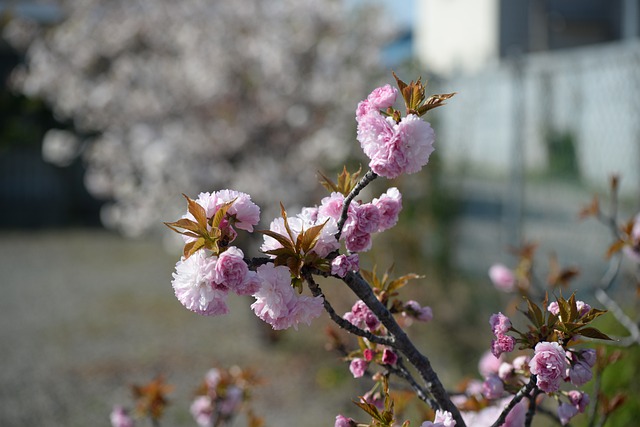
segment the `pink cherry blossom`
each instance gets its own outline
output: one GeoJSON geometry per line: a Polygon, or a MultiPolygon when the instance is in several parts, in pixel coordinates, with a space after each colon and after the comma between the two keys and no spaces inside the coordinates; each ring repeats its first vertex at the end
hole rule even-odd
{"type": "Polygon", "coordinates": [[[446,411],[437,410],[435,415],[434,422],[426,421],[421,424],[421,427],[453,427],[456,425],[456,421],[454,420],[452,415],[450,412],[446,411]]]}
{"type": "Polygon", "coordinates": [[[574,416],[578,414],[578,410],[570,404],[566,403],[561,403],[558,408],[558,417],[562,425],[567,425],[574,416]]]}
{"type": "Polygon", "coordinates": [[[596,355],[596,351],[592,349],[585,349],[579,352],[579,357],[587,366],[592,367],[595,365],[597,357],[596,355]]]}
{"type": "Polygon", "coordinates": [[[358,254],[354,254],[348,255],[341,254],[332,260],[331,265],[331,274],[342,278],[346,276],[349,271],[359,271],[359,259],[358,254]]]}
{"type": "Polygon", "coordinates": [[[234,201],[230,208],[228,209],[227,214],[235,217],[235,224],[237,228],[251,232],[253,231],[253,226],[258,224],[260,217],[260,209],[256,204],[251,201],[250,195],[245,193],[233,190],[222,190],[215,193],[217,200],[216,210],[225,203],[234,200],[234,201]]]}
{"type": "Polygon", "coordinates": [[[366,371],[368,367],[368,361],[367,363],[364,359],[358,358],[354,359],[350,362],[350,364],[349,369],[352,374],[354,378],[359,378],[363,376],[366,371]]]}
{"type": "Polygon", "coordinates": [[[507,333],[511,327],[511,323],[508,317],[499,312],[499,313],[491,315],[489,321],[493,332],[496,336],[507,333]]]}
{"type": "Polygon", "coordinates": [[[330,196],[325,197],[321,200],[321,204],[318,208],[318,216],[321,218],[325,218],[327,217],[332,218],[337,221],[340,217],[344,203],[344,194],[337,192],[332,192],[330,196]]]}
{"type": "Polygon", "coordinates": [[[433,150],[433,145],[435,138],[435,134],[429,123],[424,121],[415,115],[411,114],[402,119],[399,123],[395,123],[392,118],[385,118],[380,114],[374,111],[370,111],[359,118],[357,138],[363,150],[370,160],[369,166],[376,174],[392,179],[404,173],[411,174],[420,171],[422,167],[428,163],[429,157],[433,150]]]}
{"type": "Polygon", "coordinates": [[[504,385],[502,380],[496,375],[490,375],[484,380],[482,387],[482,393],[485,398],[491,400],[497,399],[501,397],[504,392],[504,385]]]}
{"type": "Polygon", "coordinates": [[[398,358],[397,354],[392,350],[387,348],[386,347],[383,351],[382,358],[382,363],[385,364],[389,365],[393,365],[397,362],[398,358]]]}
{"type": "Polygon", "coordinates": [[[576,390],[572,390],[568,392],[568,396],[571,403],[573,405],[577,408],[580,413],[583,413],[590,402],[589,395],[580,391],[576,390]]]}
{"type": "Polygon", "coordinates": [[[367,233],[363,233],[358,231],[355,227],[344,233],[345,239],[345,245],[347,249],[351,252],[366,252],[372,247],[372,243],[371,234],[367,233]]]}
{"type": "Polygon", "coordinates": [[[289,269],[285,266],[275,266],[270,263],[258,267],[257,272],[261,282],[260,289],[253,295],[257,300],[250,306],[257,316],[277,330],[286,329],[293,326],[296,330],[299,323],[310,324],[311,320],[319,316],[323,309],[323,301],[321,297],[298,296],[291,286],[291,279],[289,269]]]}
{"type": "Polygon", "coordinates": [[[378,198],[373,199],[372,204],[375,205],[380,213],[380,220],[377,232],[382,232],[395,226],[398,220],[399,213],[402,208],[402,198],[401,194],[397,188],[393,187],[390,188],[378,198]]]}
{"type": "Polygon", "coordinates": [[[205,250],[199,250],[187,259],[183,257],[177,263],[173,275],[172,286],[178,300],[188,309],[199,314],[212,316],[215,315],[225,314],[229,311],[226,305],[228,290],[226,287],[215,286],[215,280],[216,274],[215,270],[217,259],[215,256],[209,256],[205,250]]]}
{"type": "Polygon", "coordinates": [[[355,226],[358,231],[363,234],[368,234],[376,232],[378,230],[381,218],[380,212],[377,207],[377,206],[371,203],[365,203],[367,204],[353,205],[355,209],[355,226]]]}
{"type": "Polygon", "coordinates": [[[560,311],[558,303],[555,301],[554,301],[550,303],[547,309],[549,312],[556,316],[559,316],[560,311]]]}
{"type": "Polygon", "coordinates": [[[556,342],[540,342],[535,346],[534,355],[529,364],[531,373],[537,376],[537,386],[543,391],[549,393],[554,392],[558,390],[561,382],[564,378],[568,365],[564,349],[556,342]]]}
{"type": "Polygon", "coordinates": [[[431,321],[433,318],[433,312],[430,306],[426,306],[422,307],[418,302],[413,300],[408,300],[404,305],[403,316],[414,318],[420,321],[427,322],[431,321]]]}
{"type": "Polygon", "coordinates": [[[358,424],[352,419],[346,417],[342,415],[337,415],[334,427],[354,427],[358,424]]]}
{"type": "Polygon", "coordinates": [[[513,291],[515,284],[515,276],[512,270],[505,266],[501,264],[494,264],[489,270],[489,276],[492,282],[497,289],[505,292],[509,292],[513,291]]]}
{"type": "Polygon", "coordinates": [[[372,111],[386,110],[394,104],[398,93],[397,89],[388,84],[386,85],[375,89],[368,95],[367,99],[359,103],[356,112],[356,118],[359,118],[372,111]]]}
{"type": "Polygon", "coordinates": [[[380,322],[373,312],[369,309],[363,301],[359,300],[352,307],[351,311],[345,314],[343,318],[359,328],[373,332],[380,326],[380,322]]]}
{"type": "Polygon", "coordinates": [[[217,282],[223,284],[232,290],[234,290],[243,284],[249,271],[244,259],[244,254],[241,249],[234,246],[232,246],[219,255],[215,268],[216,277],[215,278],[217,282]]]}
{"type": "Polygon", "coordinates": [[[491,350],[495,357],[499,357],[501,354],[506,353],[513,351],[515,344],[515,338],[503,334],[497,336],[495,340],[492,340],[491,346],[491,350]]]}
{"type": "Polygon", "coordinates": [[[577,361],[569,370],[569,378],[572,384],[579,387],[585,384],[592,379],[592,373],[591,368],[585,363],[581,361],[577,361]]]}
{"type": "Polygon", "coordinates": [[[199,426],[203,427],[207,427],[211,425],[211,423],[213,412],[213,402],[209,396],[199,396],[195,398],[190,407],[190,411],[194,419],[199,426]]]}
{"type": "Polygon", "coordinates": [[[133,418],[131,417],[126,409],[120,406],[114,406],[112,411],[110,415],[110,420],[112,427],[133,427],[135,424],[133,418]]]}
{"type": "Polygon", "coordinates": [[[492,374],[497,374],[500,366],[502,362],[502,358],[494,356],[489,350],[483,354],[478,364],[478,370],[481,375],[485,378],[492,374]]]}

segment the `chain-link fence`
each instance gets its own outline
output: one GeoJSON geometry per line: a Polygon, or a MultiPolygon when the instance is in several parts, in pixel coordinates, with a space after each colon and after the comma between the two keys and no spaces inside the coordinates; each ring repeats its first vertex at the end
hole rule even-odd
{"type": "Polygon", "coordinates": [[[457,91],[458,95],[439,112],[439,149],[454,187],[463,198],[463,209],[458,228],[456,257],[460,267],[476,270],[488,268],[494,261],[508,261],[507,247],[520,245],[527,241],[538,241],[541,247],[540,255],[546,257],[553,250],[564,264],[586,265],[581,278],[586,281],[602,272],[605,262],[603,254],[610,242],[609,232],[592,221],[580,222],[576,219],[581,206],[588,204],[594,192],[606,195],[609,179],[613,173],[622,176],[620,192],[624,201],[622,217],[626,219],[636,209],[640,186],[640,42],[625,42],[524,56],[504,61],[476,75],[452,78],[444,82],[443,91],[457,91]]]}

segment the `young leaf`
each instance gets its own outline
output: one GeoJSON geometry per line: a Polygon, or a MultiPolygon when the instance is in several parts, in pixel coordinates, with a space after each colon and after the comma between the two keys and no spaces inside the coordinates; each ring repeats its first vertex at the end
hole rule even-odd
{"type": "Polygon", "coordinates": [[[312,250],[315,246],[319,238],[320,233],[323,228],[329,220],[328,218],[324,223],[317,225],[313,226],[299,235],[297,240],[300,241],[299,246],[303,253],[307,253],[312,250]]]}
{"type": "Polygon", "coordinates": [[[269,230],[259,230],[259,232],[273,238],[281,244],[285,249],[289,250],[292,254],[296,254],[295,248],[291,240],[287,239],[287,237],[280,234],[276,232],[269,230]]]}
{"type": "Polygon", "coordinates": [[[621,239],[620,239],[611,244],[607,251],[605,256],[607,259],[610,258],[614,254],[620,251],[625,245],[625,241],[621,239]]]}
{"type": "Polygon", "coordinates": [[[193,216],[196,220],[197,224],[202,228],[206,229],[207,221],[206,213],[205,209],[194,200],[190,199],[186,194],[181,194],[187,199],[188,205],[188,210],[193,216]]]}
{"type": "Polygon", "coordinates": [[[612,341],[612,338],[611,338],[597,329],[592,327],[586,327],[575,331],[575,332],[583,336],[596,339],[607,340],[612,341]]]}

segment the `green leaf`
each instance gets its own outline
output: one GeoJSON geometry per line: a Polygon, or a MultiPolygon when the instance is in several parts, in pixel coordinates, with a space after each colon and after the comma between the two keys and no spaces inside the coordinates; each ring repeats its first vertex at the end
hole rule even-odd
{"type": "Polygon", "coordinates": [[[524,298],[526,299],[528,307],[528,315],[529,319],[533,322],[537,329],[544,324],[544,318],[541,309],[534,303],[530,299],[525,296],[524,298]]]}
{"type": "Polygon", "coordinates": [[[409,280],[422,278],[425,276],[421,276],[414,273],[410,273],[396,279],[392,281],[387,285],[386,284],[385,289],[389,292],[393,292],[407,285],[409,280]]]}
{"type": "Polygon", "coordinates": [[[586,327],[575,331],[575,332],[583,336],[596,339],[607,340],[612,341],[612,338],[611,338],[597,329],[592,327],[586,327]]]}

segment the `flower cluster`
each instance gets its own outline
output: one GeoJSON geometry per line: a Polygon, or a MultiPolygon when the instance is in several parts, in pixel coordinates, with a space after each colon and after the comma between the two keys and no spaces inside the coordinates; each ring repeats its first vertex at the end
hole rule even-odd
{"type": "MultiPolygon", "coordinates": [[[[402,197],[397,188],[392,187],[378,198],[374,198],[371,203],[363,203],[356,201],[350,203],[347,213],[347,218],[342,229],[341,238],[345,243],[346,249],[351,252],[365,252],[371,248],[372,240],[372,234],[382,232],[391,228],[397,223],[399,214],[402,208],[402,197]]],[[[323,198],[320,205],[317,209],[318,216],[320,221],[328,220],[338,222],[341,217],[345,196],[338,192],[333,192],[330,196],[323,198]]]]}
{"type": "Polygon", "coordinates": [[[501,313],[491,315],[490,320],[490,324],[495,338],[491,344],[491,350],[495,357],[500,357],[501,353],[510,352],[514,349],[516,339],[506,334],[511,329],[511,323],[508,317],[507,317],[501,313]]]}
{"type": "MultiPolygon", "coordinates": [[[[232,419],[241,411],[242,405],[250,399],[251,388],[258,384],[258,380],[251,371],[241,369],[237,366],[227,369],[212,368],[205,375],[204,381],[197,391],[196,396],[190,407],[190,411],[197,424],[202,427],[230,424],[232,419]]],[[[248,418],[255,420],[259,420],[248,410],[248,418]]]]}
{"type": "Polygon", "coordinates": [[[428,122],[424,121],[415,114],[410,114],[398,121],[391,115],[384,114],[379,110],[387,110],[394,104],[397,94],[397,90],[387,85],[373,91],[368,97],[358,105],[356,116],[357,124],[357,138],[364,152],[370,159],[369,167],[377,174],[389,178],[395,178],[403,174],[411,174],[420,171],[422,167],[428,163],[430,155],[434,150],[435,133],[428,122]]]}
{"type": "Polygon", "coordinates": [[[296,330],[300,322],[310,325],[311,320],[319,316],[323,310],[323,297],[311,297],[297,294],[291,285],[291,275],[289,269],[285,266],[275,266],[272,262],[258,267],[257,273],[261,280],[261,287],[254,295],[256,301],[250,306],[258,317],[269,324],[276,330],[286,329],[293,326],[296,330]]]}
{"type": "Polygon", "coordinates": [[[453,427],[456,425],[456,421],[453,419],[452,414],[446,411],[437,410],[433,422],[429,421],[426,421],[421,424],[421,427],[453,427]]]}

